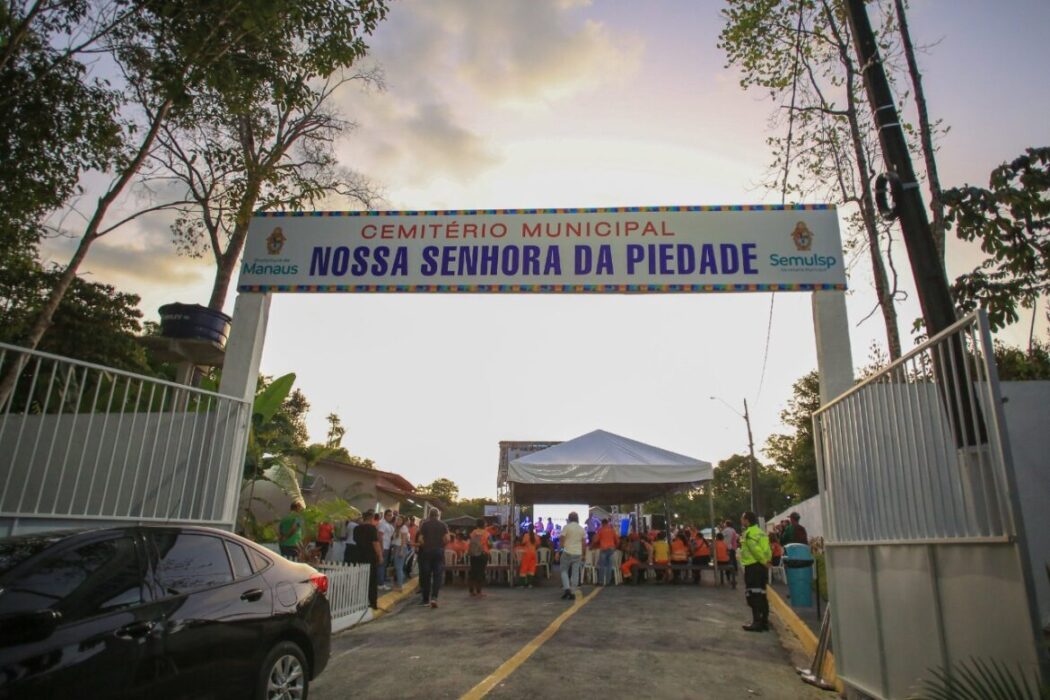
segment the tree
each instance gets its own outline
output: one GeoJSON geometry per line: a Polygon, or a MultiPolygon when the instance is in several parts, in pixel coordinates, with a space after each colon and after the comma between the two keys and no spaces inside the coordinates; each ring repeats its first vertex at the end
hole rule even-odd
{"type": "MultiPolygon", "coordinates": [[[[118,291],[112,286],[76,278],[54,314],[52,330],[39,346],[43,351],[124,370],[152,374],[145,351],[135,338],[141,332],[138,296],[118,291]]],[[[31,323],[39,306],[47,296],[60,271],[43,269],[35,262],[23,261],[18,264],[0,266],[0,315],[5,320],[0,326],[0,342],[16,343],[31,323]]]]}
{"type": "MultiPolygon", "coordinates": [[[[327,196],[338,195],[369,208],[377,195],[359,174],[338,165],[335,153],[336,139],[354,125],[336,116],[329,104],[335,91],[353,79],[376,85],[379,77],[368,73],[333,79],[314,87],[310,78],[317,69],[308,63],[295,70],[286,69],[271,82],[248,94],[209,91],[195,108],[163,128],[159,140],[161,147],[153,156],[157,165],[152,175],[184,187],[189,206],[181,208],[172,228],[178,251],[193,258],[211,257],[217,267],[208,307],[221,311],[245,242],[252,214],[262,210],[311,208],[327,196]]],[[[357,58],[364,53],[364,44],[356,44],[357,58]]]]}
{"type": "Polygon", "coordinates": [[[417,487],[416,491],[422,496],[429,496],[440,500],[446,504],[455,504],[458,499],[459,489],[457,485],[452,481],[446,478],[439,478],[425,486],[417,487]]]}
{"type": "Polygon", "coordinates": [[[1043,381],[1050,380],[1050,343],[1041,343],[1035,340],[1026,351],[1017,347],[1008,346],[999,342],[995,343],[994,352],[1000,381],[1043,381]]]}
{"type": "MultiPolygon", "coordinates": [[[[801,199],[812,196],[857,207],[847,218],[847,249],[866,249],[872,266],[873,284],[885,327],[889,354],[895,360],[902,352],[895,301],[898,296],[898,274],[893,265],[891,227],[878,216],[874,194],[874,165],[881,160],[877,131],[863,92],[863,77],[852,50],[852,40],[841,0],[730,0],[725,11],[726,25],[720,36],[720,47],[725,51],[730,64],[741,71],[741,87],[764,89],[778,106],[772,123],[778,132],[767,140],[774,152],[767,187],[801,199]]],[[[895,38],[893,25],[887,24],[881,29],[880,42],[888,54],[895,38]]]]}
{"type": "Polygon", "coordinates": [[[5,164],[0,186],[0,270],[35,259],[36,248],[45,232],[43,219],[81,191],[80,179],[83,172],[111,168],[120,154],[121,132],[116,109],[117,95],[104,81],[88,78],[83,59],[113,28],[114,22],[125,19],[136,2],[7,2],[0,9],[0,162],[5,164]]]}
{"type": "MultiPolygon", "coordinates": [[[[322,0],[244,0],[234,3],[202,3],[191,0],[172,2],[147,2],[125,15],[100,41],[100,47],[124,80],[123,89],[110,93],[125,100],[114,102],[114,114],[121,115],[121,152],[110,167],[112,178],[86,219],[75,251],[21,342],[34,349],[39,343],[94,241],[135,217],[171,203],[148,207],[112,224],[106,218],[114,204],[138,176],[168,121],[192,112],[198,99],[212,90],[222,94],[252,94],[282,76],[286,67],[313,66],[310,78],[329,76],[356,59],[363,50],[362,36],[371,32],[386,13],[385,0],[360,0],[356,3],[333,3],[322,0]],[[123,117],[134,112],[139,118],[123,117]]],[[[8,370],[0,381],[0,405],[7,398],[16,374],[8,370]]],[[[57,28],[73,37],[79,28],[68,24],[57,28]]],[[[27,15],[30,32],[34,21],[46,21],[27,15]]],[[[35,144],[40,148],[52,147],[47,142],[35,144]]]]}
{"type": "Polygon", "coordinates": [[[818,484],[812,422],[812,414],[820,407],[819,376],[815,370],[794,382],[792,395],[785,410],[781,412],[780,419],[784,424],[793,429],[793,433],[772,435],[768,438],[764,451],[776,467],[784,473],[784,491],[792,503],[802,501],[818,493],[818,484]]]}
{"type": "Polygon", "coordinates": [[[1050,293],[1050,147],[1027,148],[1025,154],[1008,163],[1003,163],[991,172],[988,189],[968,185],[946,191],[943,198],[948,212],[946,219],[960,239],[979,242],[982,250],[990,256],[973,271],[959,276],[953,286],[953,297],[965,312],[981,306],[987,310],[992,327],[996,330],[1019,320],[1018,307],[1033,310],[1033,330],[1035,311],[1040,299],[1050,293]]]}

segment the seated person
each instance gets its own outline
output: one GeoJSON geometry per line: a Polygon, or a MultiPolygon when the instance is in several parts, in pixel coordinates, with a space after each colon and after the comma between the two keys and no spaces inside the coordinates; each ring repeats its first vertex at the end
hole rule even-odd
{"type": "MultiPolygon", "coordinates": [[[[706,567],[710,565],[711,558],[710,553],[710,546],[699,531],[697,531],[691,543],[692,551],[692,563],[694,567],[706,567]]],[[[694,568],[693,575],[693,580],[695,584],[700,584],[701,571],[694,568]]]]}
{"type": "Polygon", "coordinates": [[[736,569],[731,565],[728,547],[724,539],[724,535],[720,532],[716,535],[715,548],[716,558],[720,574],[720,583],[728,580],[731,584],[732,588],[736,588],[736,569]]]}
{"type": "Polygon", "coordinates": [[[772,554],[772,561],[771,559],[772,566],[780,566],[784,551],[783,547],[779,541],[779,537],[775,534],[770,534],[769,538],[772,554]]]}
{"type": "Polygon", "coordinates": [[[689,564],[689,559],[690,549],[686,534],[683,530],[679,532],[672,541],[670,547],[670,559],[672,564],[672,568],[677,569],[673,573],[673,582],[677,583],[684,578],[685,571],[680,570],[689,564]]]}
{"type": "MultiPolygon", "coordinates": [[[[670,562],[670,546],[666,539],[658,536],[652,544],[653,559],[653,563],[658,566],[669,566],[670,562]]],[[[657,577],[662,578],[666,581],[670,581],[671,577],[671,572],[669,568],[657,577]]]]}

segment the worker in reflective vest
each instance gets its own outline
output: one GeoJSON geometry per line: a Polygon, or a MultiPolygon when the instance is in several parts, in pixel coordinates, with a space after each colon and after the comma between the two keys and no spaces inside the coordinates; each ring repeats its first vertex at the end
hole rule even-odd
{"type": "Polygon", "coordinates": [[[742,514],[742,519],[745,529],[740,542],[740,561],[744,568],[745,594],[747,602],[752,611],[753,621],[748,625],[743,625],[744,630],[757,632],[769,630],[769,608],[766,592],[768,577],[768,569],[772,556],[768,537],[758,526],[758,520],[756,514],[749,511],[742,514]]]}

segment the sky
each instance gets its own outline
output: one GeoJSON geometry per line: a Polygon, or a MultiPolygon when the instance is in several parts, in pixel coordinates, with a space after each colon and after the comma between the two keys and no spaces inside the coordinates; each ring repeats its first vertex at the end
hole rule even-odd
{"type": "MultiPolygon", "coordinates": [[[[495,496],[499,440],[566,440],[599,428],[714,463],[748,448],[742,401],[748,400],[758,455],[769,434],[785,431],[779,419],[796,380],[817,366],[808,293],[638,296],[276,295],[261,370],[274,376],[293,371],[311,406],[308,424],[313,440],[324,440],[326,414],[337,412],[347,428],[344,446],[419,485],[443,477],[455,481],[463,497],[495,496]]],[[[338,147],[341,162],[368,177],[384,193],[384,209],[443,209],[778,203],[780,194],[759,187],[770,158],[765,142],[772,106],[763,94],[742,91],[717,44],[722,3],[714,0],[398,0],[372,39],[368,61],[383,70],[384,90],[350,88],[339,94],[339,109],[358,126],[338,147]]],[[[932,115],[951,127],[940,143],[939,164],[944,185],[987,184],[988,171],[1031,146],[1046,145],[1050,96],[1044,70],[1050,63],[1050,4],[1042,0],[912,0],[910,18],[932,115]]],[[[207,263],[176,257],[164,218],[142,220],[96,243],[83,268],[88,278],[138,293],[147,319],[167,302],[207,303],[212,272],[207,263]]],[[[847,299],[854,365],[867,365],[871,344],[886,345],[879,314],[869,317],[875,302],[866,258],[852,265],[847,299]]],[[[980,253],[950,240],[947,261],[950,278],[973,267],[980,253]]],[[[919,308],[912,292],[899,309],[904,342],[919,308]]],[[[57,261],[68,259],[68,245],[58,240],[47,252],[57,261]]],[[[1026,339],[1027,323],[1004,336],[1014,343],[1026,339]]],[[[902,256],[903,288],[913,288],[902,256]]]]}

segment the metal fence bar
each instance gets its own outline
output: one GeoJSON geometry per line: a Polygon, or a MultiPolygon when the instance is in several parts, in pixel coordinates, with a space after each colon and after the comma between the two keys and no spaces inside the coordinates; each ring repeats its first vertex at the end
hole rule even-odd
{"type": "Polygon", "coordinates": [[[243,400],[163,380],[0,343],[0,369],[17,372],[9,397],[0,408],[0,486],[0,516],[19,522],[40,519],[67,521],[180,521],[232,526],[233,522],[223,518],[225,505],[240,482],[237,454],[244,449],[247,422],[238,420],[250,406],[243,400]]]}

